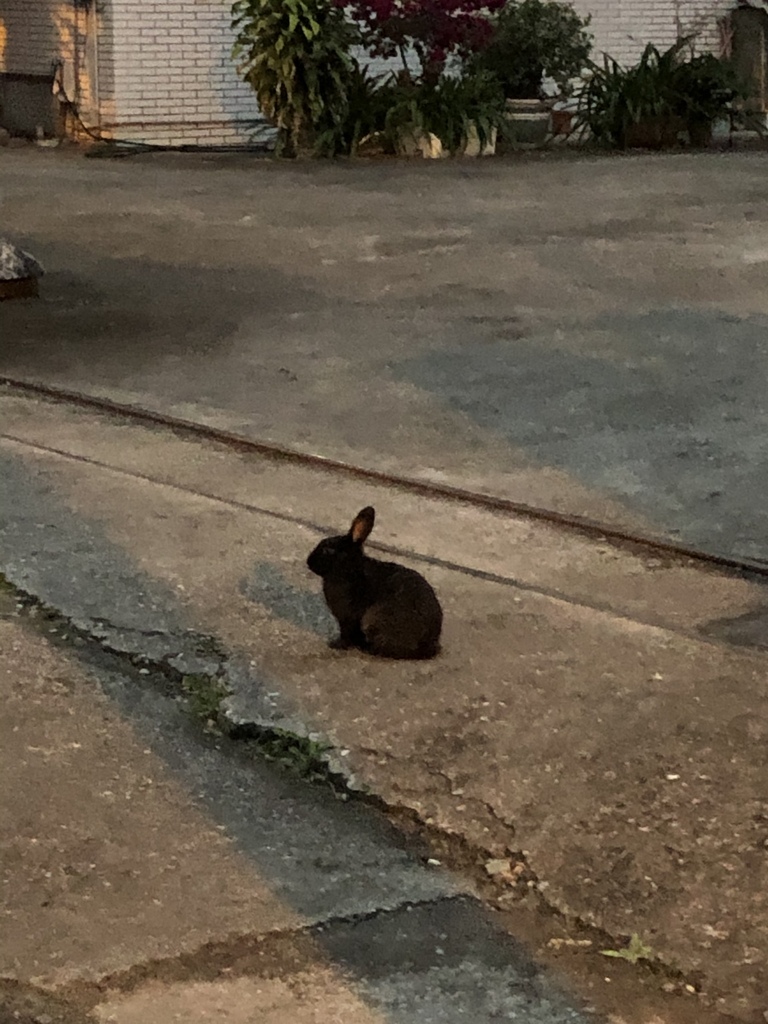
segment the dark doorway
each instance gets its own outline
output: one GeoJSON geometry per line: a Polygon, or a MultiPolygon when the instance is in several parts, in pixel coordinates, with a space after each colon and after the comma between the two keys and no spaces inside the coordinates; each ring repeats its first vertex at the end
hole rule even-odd
{"type": "Polygon", "coordinates": [[[12,135],[34,138],[40,130],[45,137],[56,137],[62,133],[61,114],[60,106],[53,93],[53,75],[44,75],[13,73],[1,73],[0,78],[0,125],[8,130],[12,135]]]}

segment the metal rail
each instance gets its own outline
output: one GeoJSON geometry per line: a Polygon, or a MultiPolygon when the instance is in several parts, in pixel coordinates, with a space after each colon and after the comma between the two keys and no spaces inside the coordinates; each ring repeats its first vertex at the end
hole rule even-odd
{"type": "Polygon", "coordinates": [[[219,443],[236,450],[275,460],[288,462],[400,489],[429,498],[469,505],[486,510],[542,522],[652,556],[670,557],[768,579],[768,563],[744,557],[712,553],[690,546],[623,529],[585,517],[555,511],[458,487],[388,473],[250,438],[222,429],[42,383],[0,376],[0,386],[10,390],[152,425],[159,426],[177,433],[219,443]]]}

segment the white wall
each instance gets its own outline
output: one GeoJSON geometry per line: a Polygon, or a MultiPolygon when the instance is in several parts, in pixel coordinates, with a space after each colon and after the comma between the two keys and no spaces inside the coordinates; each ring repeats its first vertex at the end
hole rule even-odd
{"type": "Polygon", "coordinates": [[[574,7],[581,14],[592,14],[591,30],[595,37],[595,56],[605,51],[624,65],[635,62],[648,42],[652,42],[663,50],[673,44],[680,33],[699,32],[696,49],[718,51],[719,45],[717,18],[735,6],[735,0],[573,0],[574,7]]]}
{"type": "Polygon", "coordinates": [[[103,113],[102,128],[116,138],[174,145],[193,144],[204,145],[248,142],[254,127],[262,122],[253,92],[238,76],[230,53],[233,40],[229,0],[110,0],[108,15],[111,44],[100,60],[108,63],[105,74],[112,81],[113,109],[103,113]]]}

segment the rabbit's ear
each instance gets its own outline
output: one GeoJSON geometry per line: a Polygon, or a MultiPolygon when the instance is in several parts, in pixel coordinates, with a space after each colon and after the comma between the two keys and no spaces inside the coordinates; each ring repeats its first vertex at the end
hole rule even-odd
{"type": "Polygon", "coordinates": [[[361,510],[355,518],[350,529],[349,537],[357,544],[362,545],[369,535],[374,525],[375,517],[375,511],[373,507],[368,506],[361,510]]]}

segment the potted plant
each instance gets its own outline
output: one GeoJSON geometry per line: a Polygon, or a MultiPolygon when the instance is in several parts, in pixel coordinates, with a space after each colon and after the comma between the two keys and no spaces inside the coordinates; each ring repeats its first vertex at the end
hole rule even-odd
{"type": "Polygon", "coordinates": [[[392,148],[403,155],[441,156],[445,154],[490,155],[494,150],[498,130],[504,126],[506,114],[503,94],[495,77],[486,72],[466,72],[458,75],[443,74],[437,80],[413,79],[401,73],[391,85],[388,108],[385,120],[385,133],[392,148]]]}
{"type": "Polygon", "coordinates": [[[579,117],[596,141],[621,148],[667,149],[677,144],[680,134],[687,130],[692,145],[707,145],[711,138],[713,122],[726,113],[733,100],[740,94],[732,65],[710,53],[684,59],[684,51],[691,45],[691,36],[681,39],[661,53],[653,44],[648,44],[637,64],[627,70],[607,56],[602,65],[591,64],[588,77],[579,97],[579,117]]]}
{"type": "Polygon", "coordinates": [[[653,44],[648,44],[637,64],[626,69],[606,54],[602,64],[590,63],[584,85],[579,94],[578,120],[596,141],[613,147],[659,149],[673,147],[684,124],[675,107],[674,81],[679,53],[687,41],[681,40],[662,54],[653,44]]]}
{"type": "Polygon", "coordinates": [[[675,70],[672,83],[675,96],[673,105],[676,113],[685,123],[691,146],[706,147],[711,143],[714,122],[725,115],[733,103],[743,92],[739,87],[735,70],[729,61],[717,58],[714,54],[706,53],[694,57],[679,64],[675,70]]]}
{"type": "MultiPolygon", "coordinates": [[[[567,95],[572,81],[580,75],[588,60],[592,45],[592,38],[588,30],[590,19],[580,17],[569,3],[552,0],[508,0],[493,22],[493,33],[489,43],[473,60],[474,66],[495,75],[504,93],[513,127],[513,134],[519,142],[542,143],[550,126],[550,106],[544,102],[544,79],[554,80],[562,95],[567,95]]],[[[569,119],[566,111],[559,120],[569,119]]]]}
{"type": "Polygon", "coordinates": [[[475,62],[477,66],[493,73],[499,81],[507,99],[518,100],[542,100],[544,78],[553,79],[564,93],[572,80],[578,77],[587,63],[592,46],[592,35],[587,31],[591,17],[581,18],[569,3],[552,0],[508,0],[493,22],[493,33],[489,43],[478,55],[475,62]]]}
{"type": "Polygon", "coordinates": [[[431,111],[430,126],[450,153],[471,156],[492,155],[495,151],[498,132],[504,128],[506,121],[505,97],[498,81],[489,71],[464,70],[461,74],[454,76],[443,75],[434,94],[434,104],[431,111]]]}

